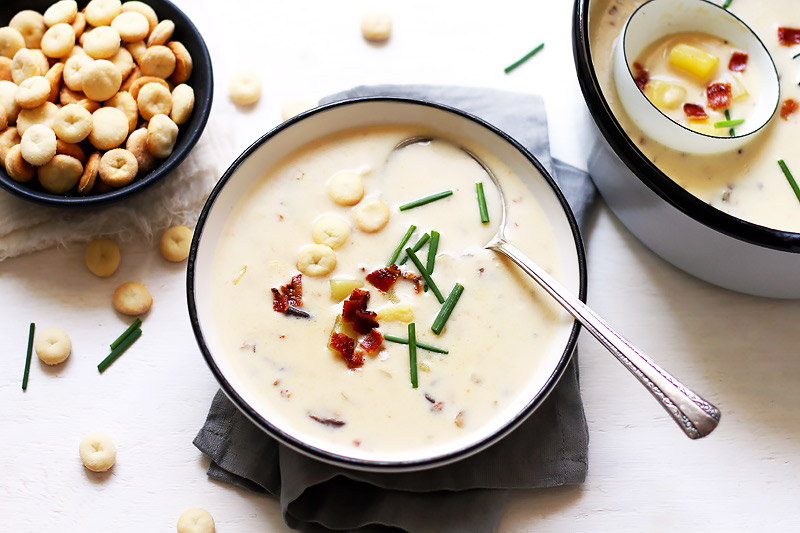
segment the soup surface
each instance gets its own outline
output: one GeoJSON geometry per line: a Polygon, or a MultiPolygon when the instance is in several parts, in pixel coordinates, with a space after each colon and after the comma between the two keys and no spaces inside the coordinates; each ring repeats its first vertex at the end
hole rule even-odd
{"type": "Polygon", "coordinates": [[[666,36],[654,42],[639,56],[634,64],[635,69],[639,71],[636,77],[637,83],[651,102],[674,121],[704,134],[716,136],[728,136],[731,128],[716,127],[720,122],[745,121],[760,97],[760,85],[756,68],[748,64],[747,56],[724,41],[709,34],[694,32],[685,32],[666,36]]]}
{"type": "MultiPolygon", "coordinates": [[[[423,450],[458,449],[495,430],[527,404],[548,379],[561,356],[573,322],[515,266],[485,248],[500,221],[500,197],[482,168],[454,144],[441,140],[393,149],[401,139],[421,134],[418,128],[377,127],[353,130],[310,144],[271,168],[230,214],[217,248],[211,288],[216,332],[225,352],[222,357],[240,384],[246,401],[278,427],[312,445],[343,455],[405,459],[423,450]],[[437,230],[440,236],[432,277],[445,299],[457,282],[465,288],[439,336],[430,328],[442,308],[433,290],[422,290],[413,261],[396,260],[402,276],[383,292],[366,278],[385,267],[411,225],[417,226],[406,246],[437,230]],[[412,386],[409,346],[384,339],[374,352],[366,344],[379,334],[408,339],[408,322],[415,323],[417,341],[447,350],[446,354],[417,349],[418,388],[412,386]],[[369,291],[367,308],[380,325],[357,332],[343,315],[343,301],[360,291],[369,291]],[[363,208],[381,203],[388,207],[388,223],[365,225],[363,208]],[[333,331],[355,338],[356,353],[348,356],[330,347],[333,331]],[[483,182],[491,223],[481,223],[475,183],[483,182]],[[419,207],[400,211],[400,205],[442,191],[453,194],[419,207]],[[307,249],[325,241],[324,259],[308,261],[307,249]],[[302,281],[302,303],[292,302],[292,278],[302,281]],[[287,293],[294,311],[276,312],[287,293]]],[[[478,147],[469,147],[487,163],[503,185],[508,205],[509,237],[558,279],[562,276],[561,258],[551,226],[526,182],[478,147]]],[[[415,254],[427,264],[429,240],[415,254]]],[[[382,210],[369,207],[368,223],[382,210]]]]}
{"type": "MultiPolygon", "coordinates": [[[[795,0],[773,0],[769,2],[735,1],[728,8],[754,30],[770,52],[780,75],[781,102],[778,111],[764,130],[739,150],[715,155],[697,155],[678,152],[651,140],[629,119],[619,101],[613,79],[612,58],[621,30],[632,13],[645,0],[595,0],[590,15],[590,45],[595,68],[605,97],[619,122],[639,148],[657,167],[692,194],[720,210],[747,221],[785,231],[800,232],[800,202],[778,164],[778,160],[784,160],[796,177],[800,177],[800,153],[796,148],[800,132],[800,112],[792,112],[800,100],[800,57],[792,59],[800,50],[800,39],[796,46],[786,39],[787,33],[778,28],[800,28],[800,14],[795,0]]],[[[749,84],[746,89],[754,94],[751,88],[758,84],[749,84]]]]}

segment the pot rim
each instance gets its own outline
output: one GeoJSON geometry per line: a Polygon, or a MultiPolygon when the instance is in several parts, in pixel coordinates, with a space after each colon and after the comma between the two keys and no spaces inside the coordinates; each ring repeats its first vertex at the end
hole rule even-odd
{"type": "Polygon", "coordinates": [[[617,120],[603,93],[592,60],[589,36],[589,11],[593,0],[575,0],[573,15],[573,55],[579,84],[592,119],[605,140],[626,167],[644,184],[670,205],[685,215],[710,228],[729,237],[762,247],[790,253],[800,253],[800,233],[775,229],[749,222],[726,213],[701,200],[676,183],[655,165],[633,142],[617,120]]]}

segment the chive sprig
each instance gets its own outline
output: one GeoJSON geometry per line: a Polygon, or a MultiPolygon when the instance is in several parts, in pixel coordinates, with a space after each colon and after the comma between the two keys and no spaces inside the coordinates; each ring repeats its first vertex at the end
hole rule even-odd
{"type": "Polygon", "coordinates": [[[399,244],[394,251],[387,265],[390,266],[396,262],[400,254],[412,235],[416,230],[416,226],[412,224],[407,231],[399,244]]]}
{"type": "Polygon", "coordinates": [[[778,163],[794,192],[800,202],[800,188],[794,178],[791,172],[785,162],[781,158],[778,163]]]}
{"type": "MultiPolygon", "coordinates": [[[[417,340],[416,344],[417,348],[426,350],[432,352],[443,354],[449,354],[449,351],[443,348],[428,344],[419,342],[417,340]]],[[[409,339],[395,336],[389,335],[384,334],[384,340],[396,343],[405,345],[409,344],[409,339]]]]}
{"type": "MultiPolygon", "coordinates": [[[[411,248],[415,253],[421,249],[428,241],[430,239],[430,235],[426,232],[411,248]]],[[[398,263],[398,265],[403,265],[408,261],[408,257],[406,254],[398,263]]]]}
{"type": "Polygon", "coordinates": [[[718,129],[727,128],[733,128],[744,123],[744,119],[738,119],[734,120],[730,120],[722,121],[714,123],[714,127],[718,129]]]}
{"type": "Polygon", "coordinates": [[[528,53],[524,56],[504,69],[505,74],[509,73],[527,61],[538,53],[544,48],[545,44],[541,43],[528,53]]]}
{"type": "Polygon", "coordinates": [[[488,212],[488,208],[486,202],[484,189],[482,181],[481,182],[476,183],[476,190],[481,222],[484,223],[488,223],[490,220],[488,212]]]}
{"type": "MultiPolygon", "coordinates": [[[[438,250],[440,235],[440,233],[434,230],[430,231],[430,236],[431,235],[426,264],[426,269],[429,274],[432,274],[434,270],[436,257],[438,250]]],[[[428,290],[428,286],[426,283],[423,288],[426,293],[428,290]]]]}
{"type": "Polygon", "coordinates": [[[724,4],[721,6],[726,9],[731,5],[731,4],[733,0],[725,0],[724,4]]]}
{"type": "Polygon", "coordinates": [[[135,328],[128,336],[124,338],[118,346],[112,350],[112,351],[97,367],[99,372],[102,373],[113,363],[142,335],[142,330],[139,328],[135,328]]]}
{"type": "Polygon", "coordinates": [[[445,303],[445,300],[437,286],[415,253],[411,248],[406,248],[406,252],[428,285],[440,304],[445,303]]]}
{"type": "Polygon", "coordinates": [[[133,331],[140,327],[142,323],[138,317],[115,341],[110,344],[110,349],[113,350],[119,346],[133,331]]]}
{"type": "Polygon", "coordinates": [[[431,327],[432,331],[437,335],[439,335],[443,329],[457,303],[463,292],[464,288],[461,284],[457,282],[451,291],[447,299],[442,306],[431,327]]]}
{"type": "Polygon", "coordinates": [[[407,203],[400,206],[398,210],[403,211],[407,210],[427,204],[453,195],[453,190],[447,190],[424,197],[407,203]]]}
{"type": "Polygon", "coordinates": [[[22,384],[22,390],[25,391],[26,390],[29,377],[29,374],[32,357],[34,335],[35,329],[35,324],[31,322],[29,329],[29,334],[27,348],[26,358],[23,377],[22,384]]]}
{"type": "Polygon", "coordinates": [[[413,389],[418,389],[417,347],[415,328],[415,323],[408,323],[408,342],[409,352],[410,374],[410,378],[413,389]]]}

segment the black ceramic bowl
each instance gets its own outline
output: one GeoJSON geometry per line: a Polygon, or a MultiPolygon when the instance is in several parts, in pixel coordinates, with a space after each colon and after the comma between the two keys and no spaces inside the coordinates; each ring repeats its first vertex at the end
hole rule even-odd
{"type": "MultiPolygon", "coordinates": [[[[342,101],[315,108],[283,123],[257,140],[234,161],[211,192],[197,223],[187,267],[187,299],[190,319],[199,348],[221,388],[238,409],[253,421],[255,425],[280,442],[312,458],[349,468],[379,472],[393,472],[421,470],[453,462],[483,450],[515,429],[542,404],[563,374],[574,350],[580,326],[575,322],[564,321],[550,350],[532,354],[531,381],[505,416],[488,421],[470,433],[467,444],[456,442],[435,443],[399,452],[348,447],[344,450],[332,440],[310,436],[258,399],[258,391],[245,381],[227,358],[214,313],[216,308],[212,294],[214,265],[219,243],[225,239],[225,227],[234,208],[264,178],[264,169],[272,168],[289,154],[320,139],[353,128],[379,125],[416,126],[428,131],[453,132],[458,138],[481,147],[498,158],[530,186],[551,226],[559,245],[566,286],[585,301],[586,291],[586,265],[580,233],[571,211],[559,188],[534,156],[508,135],[480,119],[459,110],[435,103],[393,97],[370,97],[342,101]],[[543,370],[537,374],[533,369],[536,365],[543,370]]],[[[270,232],[273,228],[267,224],[263,231],[270,232]]]]}
{"type": "MultiPolygon", "coordinates": [[[[5,171],[4,165],[0,165],[0,187],[19,197],[42,204],[62,206],[91,206],[116,201],[142,190],[163,178],[178,166],[189,153],[200,137],[209,117],[213,93],[213,83],[211,59],[202,36],[188,17],[169,0],[145,0],[156,12],[160,20],[169,19],[175,23],[175,30],[172,39],[182,42],[193,59],[193,72],[187,83],[193,88],[195,95],[195,106],[189,121],[181,126],[177,142],[171,155],[160,163],[155,169],[146,174],[141,174],[127,186],[107,192],[85,196],[78,196],[74,191],[64,195],[52,194],[41,188],[36,182],[20,183],[11,179],[5,171]]],[[[1,0],[0,5],[0,26],[6,26],[12,17],[21,10],[32,9],[43,13],[56,0],[1,0]]],[[[77,0],[80,10],[87,4],[89,0],[77,0]]]]}

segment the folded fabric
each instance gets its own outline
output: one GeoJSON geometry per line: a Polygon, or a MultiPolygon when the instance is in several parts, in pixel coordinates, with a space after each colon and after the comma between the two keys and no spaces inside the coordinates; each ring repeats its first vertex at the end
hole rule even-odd
{"type": "Polygon", "coordinates": [[[216,120],[212,114],[204,134],[187,158],[174,171],[146,190],[122,201],[95,208],[68,208],[45,206],[29,202],[0,189],[0,261],[9,258],[60,245],[87,241],[96,236],[112,237],[119,241],[129,241],[135,238],[150,240],[172,224],[193,225],[211,189],[222,173],[223,165],[234,156],[225,136],[212,133],[219,131],[214,125],[216,120]]]}
{"type": "MultiPolygon", "coordinates": [[[[276,442],[241,414],[220,390],[215,396],[206,421],[193,443],[211,459],[208,476],[279,498],[287,526],[308,532],[341,531],[485,532],[495,530],[510,490],[549,487],[583,482],[587,468],[588,433],[580,393],[576,356],[547,400],[517,429],[492,447],[456,463],[420,472],[379,474],[350,470],[315,461],[276,442]]],[[[544,105],[539,97],[475,88],[420,86],[362,86],[327,98],[325,102],[360,96],[403,96],[451,105],[481,117],[512,135],[538,158],[560,185],[581,224],[596,194],[587,173],[550,158],[544,105]]]]}

